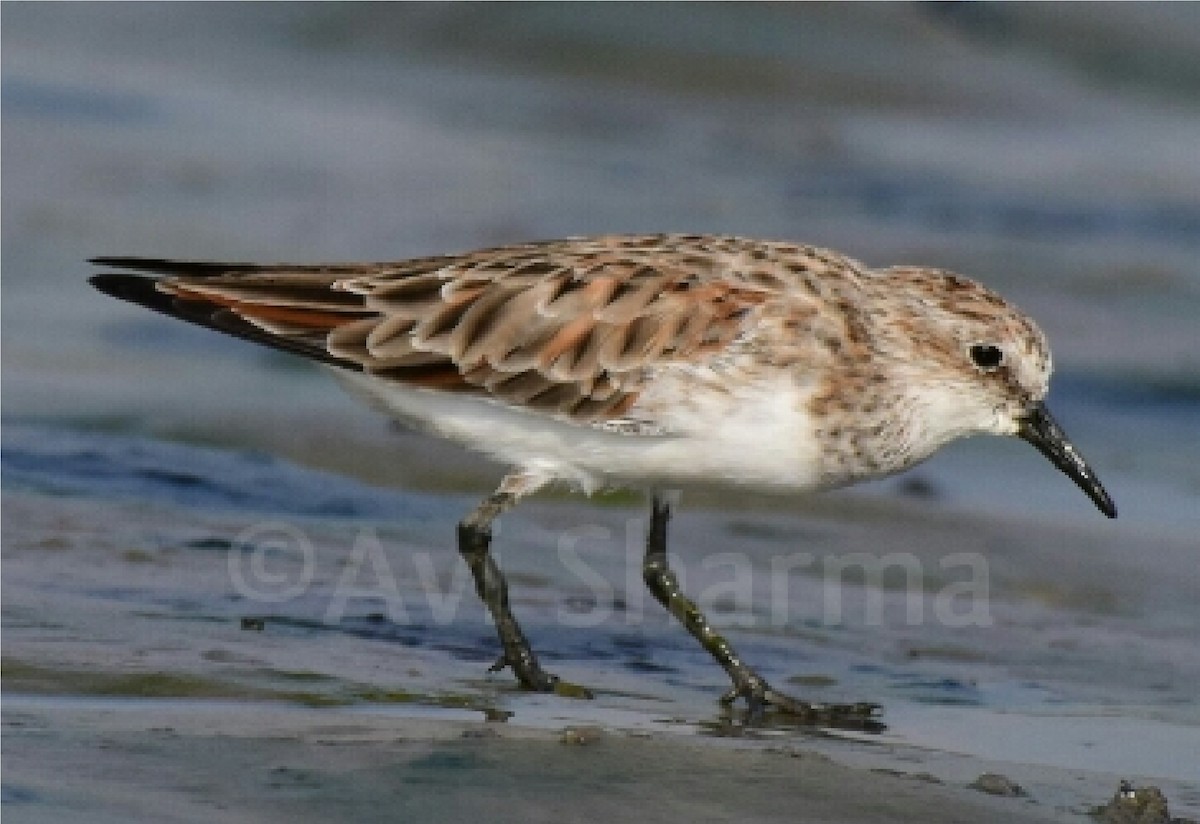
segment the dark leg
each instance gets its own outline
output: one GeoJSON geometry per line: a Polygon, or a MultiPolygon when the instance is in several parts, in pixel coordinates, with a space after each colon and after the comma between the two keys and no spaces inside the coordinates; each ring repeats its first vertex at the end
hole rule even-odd
{"type": "Polygon", "coordinates": [[[747,700],[750,718],[760,719],[767,704],[810,723],[833,726],[872,727],[879,723],[871,720],[879,708],[873,704],[835,705],[814,703],[792,698],[774,690],[740,658],[727,640],[716,632],[698,607],[680,589],[677,578],[669,568],[666,550],[667,525],[670,517],[669,505],[659,495],[654,495],[643,567],[643,578],[649,590],[662,605],[681,622],[730,676],[733,686],[720,700],[728,705],[741,696],[747,700]]]}
{"type": "Polygon", "coordinates": [[[489,497],[458,525],[458,547],[472,574],[477,593],[491,614],[504,652],[490,671],[498,671],[507,666],[511,668],[522,686],[535,691],[556,693],[573,697],[592,697],[586,689],[567,683],[543,670],[510,608],[507,583],[489,550],[491,539],[491,524],[497,516],[515,504],[518,494],[502,488],[489,497]]]}

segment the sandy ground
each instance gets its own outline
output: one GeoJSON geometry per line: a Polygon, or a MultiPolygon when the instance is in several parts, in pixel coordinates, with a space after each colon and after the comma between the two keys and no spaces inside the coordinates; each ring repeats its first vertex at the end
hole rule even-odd
{"type": "Polygon", "coordinates": [[[804,743],[755,746],[697,746],[676,736],[584,729],[540,730],[483,721],[245,705],[226,702],[64,701],[11,699],[5,713],[5,741],[21,746],[22,759],[9,770],[5,813],[20,821],[394,821],[398,820],[547,822],[616,820],[667,821],[958,822],[996,820],[1041,822],[1075,820],[1073,814],[1023,798],[992,797],[915,771],[848,767],[804,743]]]}
{"type": "MultiPolygon", "coordinates": [[[[596,691],[593,701],[523,694],[502,674],[484,675],[495,648],[486,619],[469,596],[441,615],[435,595],[455,592],[456,559],[443,537],[462,496],[397,495],[400,521],[200,512],[158,504],[10,491],[4,496],[4,812],[14,821],[194,821],[421,820],[578,821],[635,817],[649,821],[1076,821],[1111,797],[1122,779],[1163,788],[1175,814],[1196,814],[1200,793],[1188,760],[1200,738],[1186,686],[1198,677],[1178,616],[1191,583],[1123,563],[1119,540],[1045,526],[1021,530],[902,503],[872,517],[870,503],[855,506],[855,522],[843,521],[836,502],[808,514],[689,512],[676,519],[678,544],[707,559],[734,534],[757,566],[798,536],[829,550],[902,535],[934,560],[965,533],[993,550],[993,627],[971,629],[896,621],[909,604],[885,599],[881,626],[849,613],[842,627],[805,619],[778,627],[717,605],[720,624],[772,681],[820,698],[881,701],[888,730],[874,734],[798,728],[777,717],[747,728],[740,713],[719,710],[722,674],[651,604],[597,612],[578,569],[563,561],[562,534],[641,527],[635,509],[538,502],[505,521],[500,536],[518,610],[551,669],[596,691]],[[309,541],[310,552],[256,551],[251,530],[287,522],[309,541]],[[1080,549],[1089,542],[1094,564],[1039,569],[1047,554],[1080,549]],[[1021,786],[1021,795],[993,796],[971,786],[987,772],[1021,786]]],[[[575,555],[620,590],[627,560],[598,538],[575,555]]],[[[715,578],[689,559],[692,591],[713,591],[715,578]]],[[[1188,549],[1165,541],[1156,547],[1159,559],[1186,558],[1188,549]]],[[[798,580],[792,597],[819,594],[820,581],[798,580]]],[[[858,604],[852,584],[842,595],[848,610],[858,604]]]]}

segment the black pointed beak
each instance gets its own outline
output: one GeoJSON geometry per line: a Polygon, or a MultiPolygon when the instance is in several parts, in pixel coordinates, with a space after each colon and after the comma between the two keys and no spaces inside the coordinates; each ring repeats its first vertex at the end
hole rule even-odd
{"type": "Polygon", "coordinates": [[[1115,518],[1117,514],[1115,505],[1096,475],[1079,452],[1074,447],[1041,401],[1032,406],[1020,423],[1019,436],[1033,445],[1057,467],[1075,482],[1107,517],[1115,518]]]}

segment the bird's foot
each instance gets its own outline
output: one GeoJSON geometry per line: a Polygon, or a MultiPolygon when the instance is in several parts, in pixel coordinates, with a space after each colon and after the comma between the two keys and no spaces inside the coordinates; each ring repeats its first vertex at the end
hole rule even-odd
{"type": "Polygon", "coordinates": [[[804,725],[875,732],[882,732],[886,727],[879,719],[883,709],[880,705],[868,702],[849,704],[833,704],[797,699],[774,690],[766,681],[752,671],[735,681],[735,685],[719,699],[723,704],[730,705],[739,698],[745,698],[747,703],[747,720],[751,723],[763,722],[768,707],[804,725]]]}
{"type": "Polygon", "coordinates": [[[548,673],[540,667],[536,660],[518,655],[516,661],[511,660],[507,654],[503,654],[489,667],[488,672],[499,672],[510,666],[521,686],[531,691],[549,693],[570,698],[591,699],[595,696],[588,688],[568,682],[555,675],[548,673]]]}

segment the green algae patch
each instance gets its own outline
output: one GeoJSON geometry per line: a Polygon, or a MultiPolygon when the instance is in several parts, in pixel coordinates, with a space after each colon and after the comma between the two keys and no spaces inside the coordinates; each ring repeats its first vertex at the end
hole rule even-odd
{"type": "Polygon", "coordinates": [[[305,670],[278,670],[273,669],[263,671],[268,676],[292,683],[310,683],[314,684],[321,683],[328,684],[339,683],[340,679],[323,673],[305,670]]]}
{"type": "Polygon", "coordinates": [[[355,701],[370,704],[414,704],[438,707],[445,709],[459,709],[485,711],[491,709],[481,697],[454,693],[438,694],[424,693],[398,689],[392,690],[372,688],[359,688],[349,693],[355,701]]]}
{"type": "Polygon", "coordinates": [[[457,693],[436,694],[347,683],[336,677],[317,672],[267,669],[245,674],[247,679],[256,683],[179,673],[155,672],[118,673],[50,667],[7,658],[0,661],[0,674],[5,692],[43,695],[149,699],[212,699],[286,702],[312,708],[349,706],[359,704],[419,705],[442,708],[491,712],[495,709],[483,697],[457,693]]]}
{"type": "MultiPolygon", "coordinates": [[[[313,707],[347,705],[355,701],[340,695],[292,689],[278,690],[245,684],[235,681],[188,674],[159,672],[115,673],[51,667],[27,663],[9,658],[0,662],[0,675],[4,691],[57,696],[70,695],[112,698],[175,699],[277,700],[313,707]]],[[[283,677],[293,683],[337,680],[315,673],[282,673],[283,677]]]]}
{"type": "Polygon", "coordinates": [[[93,676],[89,694],[100,696],[149,698],[228,698],[245,697],[246,691],[233,685],[197,676],[155,672],[116,676],[93,676]]]}
{"type": "Polygon", "coordinates": [[[564,681],[560,679],[555,682],[554,689],[554,694],[563,697],[584,700],[589,700],[595,697],[587,687],[564,681]]]}
{"type": "Polygon", "coordinates": [[[159,698],[231,698],[258,697],[254,691],[238,685],[200,676],[155,672],[118,674],[65,668],[59,669],[5,659],[0,665],[0,673],[4,690],[54,695],[84,695],[102,697],[159,698]]]}
{"type": "MultiPolygon", "coordinates": [[[[616,488],[595,491],[589,498],[589,504],[601,507],[612,508],[627,508],[640,507],[645,504],[646,497],[643,492],[616,488]]],[[[562,499],[571,500],[569,496],[563,494],[562,499]]]]}

